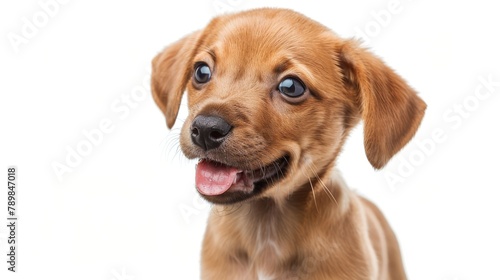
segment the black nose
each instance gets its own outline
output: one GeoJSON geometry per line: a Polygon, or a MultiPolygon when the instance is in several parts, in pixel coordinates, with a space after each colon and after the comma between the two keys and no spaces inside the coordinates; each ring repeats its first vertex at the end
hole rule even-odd
{"type": "Polygon", "coordinates": [[[194,120],[191,126],[191,138],[194,143],[205,150],[208,150],[216,148],[220,146],[232,128],[232,126],[223,119],[219,117],[215,116],[210,116],[198,115],[194,120]]]}

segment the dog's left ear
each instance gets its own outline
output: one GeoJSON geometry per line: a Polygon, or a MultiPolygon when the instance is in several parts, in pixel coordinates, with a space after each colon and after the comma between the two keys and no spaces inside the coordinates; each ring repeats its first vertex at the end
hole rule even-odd
{"type": "Polygon", "coordinates": [[[339,53],[339,64],[342,69],[346,85],[355,91],[355,100],[364,123],[364,144],[367,157],[372,166],[378,169],[382,168],[390,159],[396,153],[413,137],[423,118],[426,105],[398,74],[388,67],[378,58],[359,46],[356,41],[346,41],[341,47],[339,53]]]}
{"type": "Polygon", "coordinates": [[[164,114],[166,118],[168,128],[172,128],[177,117],[183,92],[184,92],[191,73],[191,67],[190,63],[197,45],[198,39],[201,32],[195,32],[167,47],[152,60],[151,88],[155,102],[164,114]]]}

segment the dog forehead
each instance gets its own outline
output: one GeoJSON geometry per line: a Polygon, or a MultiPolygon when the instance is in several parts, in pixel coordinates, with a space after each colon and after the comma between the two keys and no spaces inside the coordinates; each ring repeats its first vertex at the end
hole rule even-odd
{"type": "Polygon", "coordinates": [[[258,9],[230,15],[222,16],[215,19],[209,24],[205,30],[205,41],[203,45],[212,50],[226,61],[230,60],[234,62],[246,63],[253,62],[261,65],[271,62],[276,58],[286,56],[286,57],[303,56],[308,50],[312,50],[317,47],[318,41],[317,39],[325,33],[330,32],[327,28],[312,20],[311,20],[300,14],[290,10],[272,9],[258,9]]]}

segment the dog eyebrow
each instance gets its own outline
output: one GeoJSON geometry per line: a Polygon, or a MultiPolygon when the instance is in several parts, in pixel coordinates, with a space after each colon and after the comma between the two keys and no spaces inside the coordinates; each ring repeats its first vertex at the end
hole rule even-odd
{"type": "Polygon", "coordinates": [[[208,53],[210,55],[214,62],[216,61],[216,55],[214,49],[208,46],[206,46],[202,45],[201,47],[200,45],[200,51],[202,51],[208,53]]]}
{"type": "Polygon", "coordinates": [[[216,61],[216,57],[215,53],[212,49],[208,49],[206,50],[209,55],[211,56],[214,61],[216,61]]]}
{"type": "Polygon", "coordinates": [[[286,59],[286,60],[282,62],[276,66],[274,67],[273,72],[277,74],[278,74],[284,71],[291,66],[292,63],[290,59],[286,59]]]}

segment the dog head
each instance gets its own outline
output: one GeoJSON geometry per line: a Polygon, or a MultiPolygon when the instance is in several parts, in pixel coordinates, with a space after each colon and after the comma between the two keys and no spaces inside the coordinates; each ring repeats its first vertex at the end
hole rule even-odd
{"type": "Polygon", "coordinates": [[[183,92],[187,89],[189,114],[181,130],[180,141],[181,148],[186,157],[200,159],[196,172],[196,183],[199,193],[210,202],[226,204],[257,197],[283,198],[314,180],[328,176],[343,143],[349,132],[361,119],[364,123],[364,141],[367,158],[375,168],[382,168],[414,135],[423,117],[426,106],[406,82],[379,59],[360,47],[355,41],[341,39],[325,27],[293,11],[280,9],[260,9],[216,17],[205,29],[196,32],[169,46],[153,59],[152,88],[154,100],[166,117],[168,127],[172,128],[177,116],[183,92]]]}

